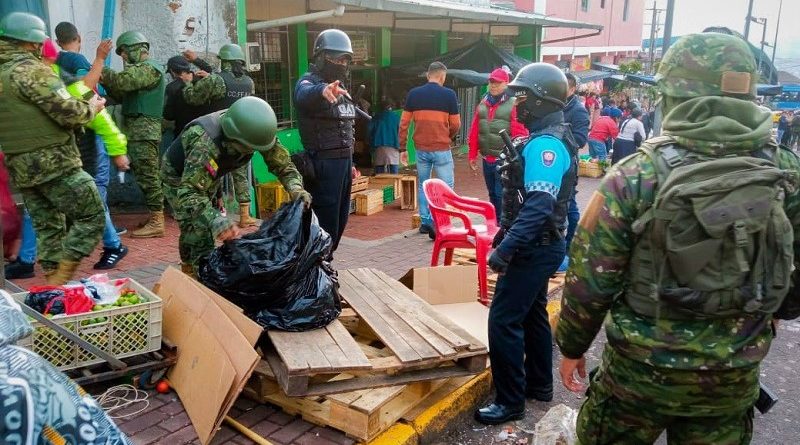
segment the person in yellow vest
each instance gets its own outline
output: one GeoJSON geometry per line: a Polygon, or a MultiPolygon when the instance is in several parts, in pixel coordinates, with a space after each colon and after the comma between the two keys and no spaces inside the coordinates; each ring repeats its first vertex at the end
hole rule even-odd
{"type": "Polygon", "coordinates": [[[499,135],[499,131],[505,129],[511,134],[512,138],[528,136],[528,130],[517,120],[515,99],[506,92],[510,76],[509,72],[502,68],[497,68],[489,75],[489,83],[487,92],[475,109],[468,138],[469,151],[468,156],[470,166],[473,171],[477,172],[479,154],[483,160],[482,164],[484,178],[488,191],[490,201],[494,207],[497,218],[499,222],[502,208],[502,186],[499,174],[496,169],[496,161],[503,148],[503,142],[499,135]]]}

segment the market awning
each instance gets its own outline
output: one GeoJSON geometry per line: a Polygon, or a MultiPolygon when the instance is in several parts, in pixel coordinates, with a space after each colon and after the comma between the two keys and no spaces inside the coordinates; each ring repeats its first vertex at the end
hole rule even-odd
{"type": "Polygon", "coordinates": [[[597,62],[592,62],[592,68],[601,71],[605,71],[614,74],[620,73],[618,65],[601,63],[597,62]]]}
{"type": "MultiPolygon", "coordinates": [[[[782,85],[761,84],[757,84],[757,95],[762,96],[773,96],[781,94],[783,89],[782,85]]],[[[644,83],[651,85],[655,85],[656,83],[654,76],[639,74],[626,74],[626,80],[633,82],[644,83]]]]}
{"type": "Polygon", "coordinates": [[[602,30],[603,26],[599,25],[555,18],[543,15],[490,7],[484,7],[438,0],[334,0],[337,4],[380,11],[448,19],[458,19],[468,22],[514,25],[537,25],[545,27],[560,27],[565,28],[602,30]]]}
{"type": "Polygon", "coordinates": [[[605,71],[593,70],[589,70],[577,71],[571,71],[572,74],[578,78],[581,83],[594,81],[601,80],[606,78],[611,77],[611,73],[605,71]]]}

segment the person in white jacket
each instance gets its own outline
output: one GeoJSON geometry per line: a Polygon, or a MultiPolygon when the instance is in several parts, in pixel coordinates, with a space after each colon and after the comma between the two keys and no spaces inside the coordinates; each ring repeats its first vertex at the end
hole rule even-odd
{"type": "Polygon", "coordinates": [[[629,117],[620,123],[620,131],[613,145],[612,160],[612,164],[615,164],[624,158],[636,152],[636,150],[647,137],[642,120],[642,112],[641,108],[634,108],[629,117]]]}

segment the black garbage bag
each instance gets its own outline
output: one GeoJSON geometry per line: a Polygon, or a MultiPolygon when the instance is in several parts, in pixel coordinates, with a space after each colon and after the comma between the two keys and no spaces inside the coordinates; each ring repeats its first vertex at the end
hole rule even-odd
{"type": "Polygon", "coordinates": [[[47,289],[49,290],[33,291],[28,294],[25,299],[25,304],[42,314],[48,313],[55,315],[65,313],[65,308],[64,304],[65,292],[61,289],[47,289]],[[48,312],[47,307],[52,300],[58,298],[60,299],[53,303],[48,312]]]}
{"type": "Polygon", "coordinates": [[[246,315],[268,329],[300,331],[323,327],[338,317],[341,311],[336,274],[329,262],[332,243],[331,236],[319,226],[317,218],[312,211],[306,211],[301,200],[282,205],[271,219],[264,222],[256,232],[225,243],[200,262],[198,278],[205,285],[243,309],[246,315]]]}

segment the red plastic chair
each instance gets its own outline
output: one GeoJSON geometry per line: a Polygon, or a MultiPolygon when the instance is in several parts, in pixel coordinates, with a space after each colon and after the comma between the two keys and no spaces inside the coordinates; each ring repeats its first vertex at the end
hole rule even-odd
{"type": "Polygon", "coordinates": [[[431,266],[438,266],[440,250],[445,249],[444,266],[452,263],[453,252],[455,248],[471,248],[476,250],[476,259],[478,268],[479,295],[481,303],[488,304],[487,267],[487,258],[494,237],[499,229],[494,208],[491,203],[471,198],[458,196],[442,179],[427,179],[423,184],[423,188],[435,227],[436,236],[431,259],[431,266]],[[473,224],[467,213],[477,214],[484,217],[486,224],[473,224]],[[463,227],[454,226],[451,218],[459,218],[463,223],[463,227]]]}

